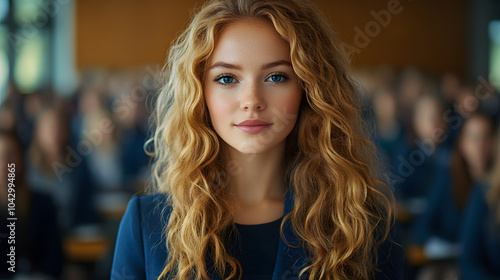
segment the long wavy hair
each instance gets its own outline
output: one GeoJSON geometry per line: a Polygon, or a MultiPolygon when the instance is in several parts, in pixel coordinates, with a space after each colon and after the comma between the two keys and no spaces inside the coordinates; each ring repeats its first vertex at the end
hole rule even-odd
{"type": "Polygon", "coordinates": [[[70,135],[68,117],[59,106],[53,106],[44,109],[37,118],[33,139],[29,148],[28,154],[31,164],[36,168],[45,176],[49,178],[53,178],[57,176],[56,172],[53,166],[54,160],[59,160],[64,159],[68,152],[66,149],[70,142],[70,135]],[[41,136],[44,135],[51,137],[52,143],[49,144],[55,145],[53,154],[49,153],[48,148],[42,144],[41,136]],[[49,128],[56,130],[54,131],[45,131],[49,128]]]}
{"type": "MultiPolygon", "coordinates": [[[[473,176],[471,172],[471,168],[460,148],[460,144],[461,140],[464,136],[464,129],[468,121],[475,119],[480,119],[488,124],[489,133],[491,133],[492,137],[496,134],[496,126],[493,119],[488,115],[481,111],[476,111],[467,118],[462,125],[458,133],[453,149],[451,157],[451,185],[452,191],[456,205],[462,210],[466,208],[474,182],[473,176]]],[[[493,164],[493,157],[492,157],[486,161],[486,168],[488,172],[491,169],[493,164]]]]}
{"type": "Polygon", "coordinates": [[[368,279],[375,271],[377,246],[387,237],[393,217],[393,197],[386,184],[381,181],[375,163],[375,151],[364,130],[356,96],[356,86],[349,74],[347,57],[336,34],[331,29],[327,20],[316,7],[302,0],[214,0],[206,3],[194,17],[188,27],[172,45],[164,71],[166,83],[157,96],[152,122],[154,133],[146,144],[154,158],[152,191],[167,194],[170,216],[164,231],[169,255],[159,279],[170,277],[177,279],[209,279],[209,272],[206,266],[206,255],[213,261],[213,272],[227,279],[240,279],[242,266],[226,251],[224,239],[234,223],[227,200],[230,171],[222,158],[221,141],[211,124],[202,88],[204,73],[219,33],[224,27],[241,18],[266,19],[290,45],[290,55],[293,68],[299,78],[304,94],[296,126],[287,139],[287,180],[295,195],[293,210],[284,217],[281,228],[288,219],[309,255],[310,263],[300,272],[300,276],[307,271],[310,279],[368,279]]]}

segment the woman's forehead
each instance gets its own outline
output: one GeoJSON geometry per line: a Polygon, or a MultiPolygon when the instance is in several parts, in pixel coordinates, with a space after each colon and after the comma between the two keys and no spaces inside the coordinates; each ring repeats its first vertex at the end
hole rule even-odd
{"type": "Polygon", "coordinates": [[[237,64],[240,62],[256,62],[254,63],[282,60],[289,60],[290,52],[289,43],[283,39],[275,29],[273,25],[267,21],[260,19],[242,19],[229,24],[222,30],[217,39],[214,50],[209,60],[209,66],[220,60],[233,64],[237,64]]]}

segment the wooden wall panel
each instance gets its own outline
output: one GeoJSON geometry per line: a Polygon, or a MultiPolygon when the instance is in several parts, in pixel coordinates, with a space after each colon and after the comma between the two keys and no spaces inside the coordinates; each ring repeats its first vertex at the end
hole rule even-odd
{"type": "MultiPolygon", "coordinates": [[[[357,66],[380,64],[390,64],[400,68],[409,65],[419,65],[437,75],[450,70],[462,76],[466,73],[466,48],[467,2],[463,0],[442,0],[438,1],[428,0],[367,0],[343,1],[314,0],[331,20],[346,45],[356,47],[356,27],[366,33],[367,24],[372,33],[368,44],[352,57],[353,64],[357,66]],[[383,27],[377,22],[371,11],[378,13],[382,10],[392,11],[390,22],[383,27]],[[381,28],[377,33],[376,24],[381,28]]],[[[187,24],[194,7],[198,7],[204,2],[200,0],[78,0],[76,7],[76,51],[78,68],[99,67],[110,69],[140,67],[146,64],[163,64],[170,43],[187,24]]]]}

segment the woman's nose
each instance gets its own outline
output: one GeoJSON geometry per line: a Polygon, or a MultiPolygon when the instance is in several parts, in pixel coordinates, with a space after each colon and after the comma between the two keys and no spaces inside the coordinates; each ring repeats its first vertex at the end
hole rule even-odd
{"type": "Polygon", "coordinates": [[[250,84],[246,85],[243,91],[242,97],[240,105],[241,109],[247,111],[260,111],[265,109],[266,107],[266,103],[264,99],[262,94],[262,90],[258,84],[256,83],[248,83],[250,84]]]}

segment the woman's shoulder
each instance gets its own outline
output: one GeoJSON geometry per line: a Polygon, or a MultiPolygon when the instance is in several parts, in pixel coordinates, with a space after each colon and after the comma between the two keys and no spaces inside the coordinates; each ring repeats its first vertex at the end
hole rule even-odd
{"type": "Polygon", "coordinates": [[[166,225],[171,211],[171,207],[166,194],[151,194],[147,195],[136,195],[131,198],[121,222],[117,237],[113,262],[112,279],[120,278],[124,275],[132,275],[141,279],[156,279],[161,272],[165,259],[167,259],[167,253],[166,248],[161,245],[165,243],[163,232],[166,225]]]}
{"type": "Polygon", "coordinates": [[[164,204],[162,205],[166,206],[168,205],[168,195],[165,193],[153,193],[149,194],[137,194],[133,195],[129,202],[129,205],[133,204],[137,204],[143,208],[145,209],[152,206],[164,204]]]}
{"type": "Polygon", "coordinates": [[[125,216],[132,216],[132,218],[139,219],[143,221],[149,221],[154,218],[155,222],[160,220],[166,222],[171,211],[171,206],[169,202],[167,194],[161,193],[157,193],[153,194],[148,194],[134,195],[130,200],[126,209],[125,216]]]}
{"type": "Polygon", "coordinates": [[[140,227],[145,231],[155,231],[164,226],[168,223],[168,219],[172,210],[171,204],[169,202],[167,194],[161,193],[156,193],[154,194],[150,194],[134,195],[129,201],[124,215],[122,219],[122,223],[127,222],[134,224],[140,223],[140,227]]]}

